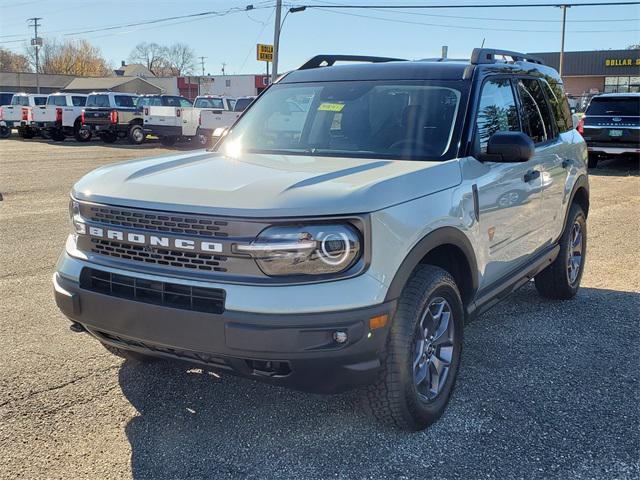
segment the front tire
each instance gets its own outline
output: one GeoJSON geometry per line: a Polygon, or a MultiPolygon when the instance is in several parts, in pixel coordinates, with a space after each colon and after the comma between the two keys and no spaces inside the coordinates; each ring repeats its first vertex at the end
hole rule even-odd
{"type": "Polygon", "coordinates": [[[423,429],[435,422],[443,413],[451,395],[459,367],[462,344],[462,334],[464,319],[464,308],[459,291],[451,275],[443,269],[428,265],[418,267],[405,287],[399,301],[399,305],[390,330],[382,367],[376,382],[365,389],[365,407],[378,421],[404,430],[415,431],[423,429]]]}
{"type": "Polygon", "coordinates": [[[108,144],[112,144],[116,142],[118,138],[117,134],[112,132],[108,132],[110,133],[105,133],[101,135],[101,138],[104,143],[108,144]]]}
{"type": "Polygon", "coordinates": [[[103,343],[102,344],[106,350],[115,355],[126,360],[136,363],[151,363],[157,360],[157,358],[152,356],[146,355],[141,353],[122,349],[103,343]]]}
{"type": "Polygon", "coordinates": [[[159,138],[161,144],[166,147],[170,147],[174,145],[177,141],[178,137],[176,136],[163,136],[159,138]]]}
{"type": "Polygon", "coordinates": [[[553,263],[535,277],[535,285],[540,295],[545,298],[566,300],[574,297],[578,291],[583,272],[586,258],[587,236],[586,216],[579,204],[573,204],[570,209],[566,225],[560,241],[560,251],[553,263]]]}

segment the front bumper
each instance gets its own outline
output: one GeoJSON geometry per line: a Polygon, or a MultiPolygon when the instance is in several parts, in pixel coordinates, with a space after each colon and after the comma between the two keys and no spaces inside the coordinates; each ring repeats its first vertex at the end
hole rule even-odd
{"type": "MultiPolygon", "coordinates": [[[[183,360],[223,371],[305,391],[321,393],[334,393],[372,382],[379,369],[391,319],[395,310],[395,302],[382,303],[374,306],[338,311],[311,313],[254,313],[227,309],[221,315],[169,307],[132,300],[84,289],[79,282],[56,273],[53,280],[56,304],[69,319],[82,325],[91,334],[102,342],[121,348],[157,356],[183,360]],[[385,314],[390,315],[386,327],[370,331],[369,318],[385,314]],[[343,344],[337,343],[332,336],[338,331],[346,333],[348,340],[343,344]]],[[[307,285],[307,289],[318,285],[307,285]]]]}

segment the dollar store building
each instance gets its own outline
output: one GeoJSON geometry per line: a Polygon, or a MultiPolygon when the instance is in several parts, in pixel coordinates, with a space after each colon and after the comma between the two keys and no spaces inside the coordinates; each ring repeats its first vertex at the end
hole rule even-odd
{"type": "MultiPolygon", "coordinates": [[[[563,78],[566,92],[573,97],[578,97],[600,93],[617,93],[640,92],[640,49],[628,49],[624,50],[604,50],[565,52],[563,64],[563,78]]],[[[559,70],[559,52],[531,53],[538,57],[545,63],[559,70]]]]}

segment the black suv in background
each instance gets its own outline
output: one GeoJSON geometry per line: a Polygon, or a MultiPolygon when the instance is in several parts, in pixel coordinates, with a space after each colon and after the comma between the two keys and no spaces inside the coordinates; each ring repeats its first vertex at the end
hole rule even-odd
{"type": "Polygon", "coordinates": [[[630,155],[640,156],[640,93],[612,93],[594,96],[585,112],[585,116],[581,119],[578,130],[583,136],[588,146],[589,156],[588,168],[595,168],[601,158],[613,156],[630,155]]]}

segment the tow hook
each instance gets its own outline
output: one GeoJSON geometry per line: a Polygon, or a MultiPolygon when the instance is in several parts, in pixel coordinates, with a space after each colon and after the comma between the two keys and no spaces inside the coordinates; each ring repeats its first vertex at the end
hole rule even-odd
{"type": "Polygon", "coordinates": [[[81,333],[86,332],[86,331],[85,327],[80,324],[76,322],[73,322],[69,327],[71,331],[77,333],[81,333]]]}

